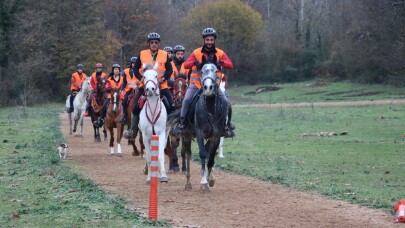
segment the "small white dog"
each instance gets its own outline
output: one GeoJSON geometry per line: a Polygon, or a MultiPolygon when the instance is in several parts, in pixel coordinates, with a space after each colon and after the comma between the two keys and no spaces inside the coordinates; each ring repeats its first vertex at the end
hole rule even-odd
{"type": "Polygon", "coordinates": [[[64,143],[63,143],[58,147],[58,151],[59,153],[60,159],[64,159],[62,160],[66,159],[66,157],[68,150],[67,151],[68,145],[64,143]]]}

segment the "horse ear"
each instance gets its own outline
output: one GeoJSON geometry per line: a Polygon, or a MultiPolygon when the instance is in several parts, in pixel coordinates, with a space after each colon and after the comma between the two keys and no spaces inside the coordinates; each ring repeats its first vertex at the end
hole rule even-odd
{"type": "Polygon", "coordinates": [[[157,70],[158,68],[158,62],[156,61],[153,67],[154,70],[157,70]]]}
{"type": "Polygon", "coordinates": [[[146,65],[144,62],[142,65],[143,70],[144,68],[145,70],[146,65]]]}

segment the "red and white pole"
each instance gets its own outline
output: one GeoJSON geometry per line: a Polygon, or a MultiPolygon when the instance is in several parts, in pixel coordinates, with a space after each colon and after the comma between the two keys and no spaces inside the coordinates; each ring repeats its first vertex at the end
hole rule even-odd
{"type": "Polygon", "coordinates": [[[149,220],[151,220],[156,221],[158,217],[158,207],[157,209],[158,201],[158,175],[159,165],[158,161],[159,149],[159,136],[157,135],[153,135],[151,139],[151,161],[150,168],[151,166],[150,183],[150,188],[149,209],[149,220]]]}

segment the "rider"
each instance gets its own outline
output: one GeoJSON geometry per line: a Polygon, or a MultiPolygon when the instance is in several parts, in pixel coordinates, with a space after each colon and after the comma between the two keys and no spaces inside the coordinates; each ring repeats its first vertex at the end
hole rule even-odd
{"type": "Polygon", "coordinates": [[[188,69],[185,69],[184,66],[184,56],[185,50],[184,46],[180,45],[176,45],[173,50],[174,52],[174,57],[172,63],[173,72],[172,77],[174,80],[178,78],[178,77],[188,80],[189,73],[191,73],[192,72],[188,69]]]}
{"type": "Polygon", "coordinates": [[[173,48],[169,46],[167,46],[162,49],[168,53],[168,60],[171,62],[173,58],[173,48]]]}
{"type": "Polygon", "coordinates": [[[97,85],[99,81],[99,80],[103,80],[107,78],[106,74],[103,72],[102,71],[103,66],[101,63],[97,63],[95,66],[95,72],[92,73],[90,81],[91,89],[91,91],[88,97],[88,100],[86,110],[84,114],[85,117],[89,116],[90,106],[91,98],[94,93],[93,91],[98,92],[97,89],[97,85]]]}
{"type": "MultiPolygon", "coordinates": [[[[172,66],[168,60],[168,56],[167,52],[159,49],[160,41],[160,34],[153,32],[147,35],[147,40],[149,48],[140,52],[139,58],[135,61],[134,74],[140,81],[143,77],[139,70],[140,70],[143,64],[149,64],[153,65],[158,61],[158,80],[160,83],[160,97],[165,96],[169,104],[167,112],[169,113],[174,103],[172,96],[168,89],[167,81],[170,77],[172,73],[172,66]]],[[[125,139],[135,138],[137,134],[138,127],[139,121],[139,116],[141,109],[139,106],[138,102],[137,102],[133,110],[132,114],[131,123],[131,127],[124,135],[125,139]]],[[[136,96],[135,101],[139,100],[139,97],[143,94],[144,88],[142,87],[136,96]]]]}
{"type": "MultiPolygon", "coordinates": [[[[201,77],[199,73],[203,65],[207,63],[211,63],[215,64],[218,68],[218,74],[220,74],[222,67],[229,69],[233,69],[233,64],[232,62],[223,50],[215,47],[215,41],[217,37],[216,31],[212,28],[207,28],[202,31],[202,36],[204,44],[202,47],[195,49],[191,55],[187,59],[184,63],[184,68],[192,70],[190,77],[190,85],[187,91],[182,105],[180,121],[179,130],[183,130],[185,127],[185,117],[193,97],[201,88],[201,77]]],[[[225,129],[225,137],[231,137],[235,134],[233,133],[234,127],[229,120],[225,129]]],[[[225,95],[222,90],[218,90],[219,96],[223,103],[228,101],[225,95]]]]}
{"type": "Polygon", "coordinates": [[[73,102],[76,95],[80,90],[83,82],[85,81],[87,76],[86,75],[83,71],[84,71],[84,67],[83,64],[78,64],[77,67],[77,72],[74,72],[71,76],[71,86],[70,107],[68,111],[69,112],[73,112],[74,108],[73,107],[73,102]]]}
{"type": "MultiPolygon", "coordinates": [[[[118,89],[120,90],[122,88],[123,80],[122,76],[120,75],[121,69],[120,65],[118,64],[113,64],[112,68],[112,72],[111,72],[106,84],[106,92],[110,93],[112,89],[118,89]]],[[[104,123],[104,119],[106,116],[107,106],[110,102],[111,98],[111,94],[108,94],[108,96],[104,102],[100,116],[98,120],[96,120],[94,124],[99,126],[100,128],[104,123]]],[[[122,100],[121,95],[120,96],[120,100],[122,100]]]]}
{"type": "Polygon", "coordinates": [[[135,63],[138,58],[136,57],[131,57],[130,62],[130,66],[124,69],[123,73],[122,71],[123,81],[122,89],[125,94],[125,96],[123,102],[123,116],[121,120],[122,125],[126,125],[127,119],[128,98],[132,91],[138,87],[143,87],[143,83],[136,77],[134,73],[134,69],[135,63]]]}

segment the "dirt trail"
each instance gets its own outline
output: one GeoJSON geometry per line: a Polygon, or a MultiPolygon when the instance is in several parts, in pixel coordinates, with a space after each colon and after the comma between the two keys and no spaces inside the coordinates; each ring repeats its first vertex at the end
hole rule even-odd
{"type": "MultiPolygon", "coordinates": [[[[397,227],[393,222],[393,216],[382,211],[350,204],[345,202],[332,200],[319,195],[295,191],[282,186],[269,183],[252,178],[222,172],[215,170],[217,182],[210,193],[202,193],[199,187],[200,176],[199,165],[193,162],[191,169],[193,189],[189,191],[184,190],[185,177],[179,174],[169,175],[169,184],[159,184],[159,219],[167,219],[176,227],[380,227],[397,227]]],[[[108,142],[95,143],[93,139],[93,131],[90,119],[85,119],[84,138],[69,134],[69,125],[67,114],[63,113],[60,117],[62,121],[61,129],[69,145],[69,152],[68,159],[80,167],[85,168],[84,176],[94,180],[100,187],[111,191],[133,202],[132,209],[142,213],[147,214],[149,186],[145,184],[145,177],[142,172],[145,161],[139,157],[131,156],[131,147],[126,145],[126,139],[122,140],[123,158],[109,156],[108,142]]]]}

